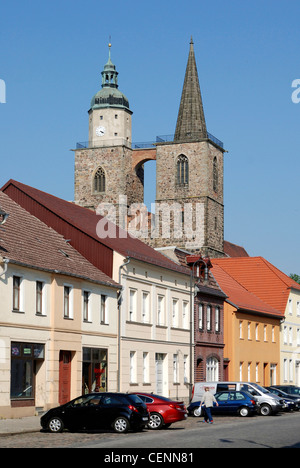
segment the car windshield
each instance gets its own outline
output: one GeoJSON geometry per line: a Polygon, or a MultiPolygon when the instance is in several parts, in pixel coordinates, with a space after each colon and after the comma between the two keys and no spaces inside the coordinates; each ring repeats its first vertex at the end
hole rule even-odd
{"type": "Polygon", "coordinates": [[[257,384],[253,383],[251,385],[256,389],[260,391],[261,392],[266,394],[271,393],[270,391],[265,388],[264,388],[257,384]]]}

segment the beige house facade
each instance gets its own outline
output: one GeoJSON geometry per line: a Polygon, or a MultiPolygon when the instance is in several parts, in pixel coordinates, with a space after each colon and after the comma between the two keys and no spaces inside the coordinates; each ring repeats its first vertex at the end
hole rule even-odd
{"type": "Polygon", "coordinates": [[[285,315],[285,319],[281,326],[281,384],[286,385],[295,385],[300,387],[300,290],[291,287],[286,306],[285,315]]]}
{"type": "Polygon", "coordinates": [[[190,292],[189,275],[132,258],[126,258],[115,252],[114,259],[114,271],[120,274],[120,283],[123,287],[120,305],[120,362],[119,391],[125,391],[155,393],[168,397],[187,401],[189,394],[191,349],[194,354],[194,339],[191,344],[190,327],[190,292]]]}
{"type": "Polygon", "coordinates": [[[0,192],[0,206],[10,215],[1,229],[0,288],[0,418],[6,418],[30,416],[46,410],[99,387],[99,391],[110,390],[115,391],[117,383],[117,298],[120,286],[92,265],[65,241],[63,237],[32,216],[4,194],[0,192]]]}

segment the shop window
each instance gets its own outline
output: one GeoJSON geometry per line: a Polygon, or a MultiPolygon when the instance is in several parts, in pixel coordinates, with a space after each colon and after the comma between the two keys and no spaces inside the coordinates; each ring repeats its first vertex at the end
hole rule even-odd
{"type": "Polygon", "coordinates": [[[103,349],[93,348],[83,348],[83,384],[82,393],[85,394],[92,392],[98,391],[103,392],[107,391],[107,350],[103,349]]]}
{"type": "Polygon", "coordinates": [[[35,395],[35,374],[36,362],[44,359],[44,344],[32,344],[13,342],[11,345],[11,399],[34,399],[35,395]]]}

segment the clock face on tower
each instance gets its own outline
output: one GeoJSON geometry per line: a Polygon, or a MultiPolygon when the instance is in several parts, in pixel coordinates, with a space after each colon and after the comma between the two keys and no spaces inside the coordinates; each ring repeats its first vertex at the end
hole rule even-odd
{"type": "Polygon", "coordinates": [[[106,127],[100,126],[96,128],[96,132],[95,130],[97,136],[103,136],[105,133],[105,128],[106,127]]]}

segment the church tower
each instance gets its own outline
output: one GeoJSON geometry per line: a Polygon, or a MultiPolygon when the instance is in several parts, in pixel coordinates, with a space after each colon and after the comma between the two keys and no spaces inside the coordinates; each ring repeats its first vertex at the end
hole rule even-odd
{"type": "Polygon", "coordinates": [[[155,247],[177,246],[190,251],[201,251],[202,255],[208,255],[212,257],[223,256],[224,207],[223,202],[223,157],[224,151],[222,143],[207,132],[195,57],[193,40],[191,38],[189,53],[175,133],[173,141],[158,143],[156,154],[156,209],[155,214],[156,232],[151,244],[155,247]]]}
{"type": "Polygon", "coordinates": [[[74,203],[95,210],[104,204],[114,207],[117,215],[115,221],[119,224],[119,211],[124,212],[131,204],[143,202],[144,191],[144,170],[142,164],[135,168],[132,164],[131,133],[131,118],[132,114],[127,97],[119,90],[118,81],[118,73],[111,59],[111,44],[109,44],[109,57],[101,73],[102,77],[102,88],[93,96],[88,114],[89,118],[89,142],[78,143],[75,152],[75,194],[74,203]]]}
{"type": "Polygon", "coordinates": [[[89,141],[91,146],[116,146],[120,145],[131,146],[131,118],[132,112],[129,108],[129,102],[125,95],[118,90],[118,73],[115,66],[111,60],[111,44],[109,44],[109,58],[102,72],[102,89],[92,98],[91,105],[89,112],[89,141]]]}

